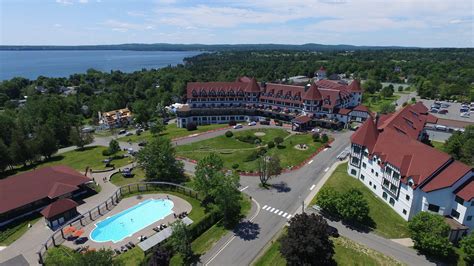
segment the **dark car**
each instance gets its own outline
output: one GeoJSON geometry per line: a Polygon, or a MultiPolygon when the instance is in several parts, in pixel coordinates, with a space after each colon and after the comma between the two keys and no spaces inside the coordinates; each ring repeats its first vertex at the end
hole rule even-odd
{"type": "Polygon", "coordinates": [[[438,114],[447,114],[448,112],[448,110],[447,109],[443,109],[439,111],[438,110],[438,114]]]}
{"type": "Polygon", "coordinates": [[[260,121],[259,123],[262,125],[270,125],[270,121],[260,121]]]}
{"type": "Polygon", "coordinates": [[[339,234],[337,229],[336,228],[329,225],[327,227],[327,231],[328,235],[336,238],[339,237],[339,234]]]}
{"type": "Polygon", "coordinates": [[[142,141],[138,143],[138,146],[146,146],[147,142],[146,141],[142,141]]]}

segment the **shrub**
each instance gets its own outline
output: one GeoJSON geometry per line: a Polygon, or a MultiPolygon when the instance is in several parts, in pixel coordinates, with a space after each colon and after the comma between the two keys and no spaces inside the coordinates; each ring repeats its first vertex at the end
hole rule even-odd
{"type": "Polygon", "coordinates": [[[263,156],[267,151],[268,150],[264,147],[262,147],[258,149],[257,152],[258,156],[263,156]]]}
{"type": "Polygon", "coordinates": [[[277,146],[279,146],[283,143],[284,139],[281,137],[276,137],[275,136],[274,141],[277,146]]]}
{"type": "Polygon", "coordinates": [[[254,141],[254,144],[258,144],[257,145],[261,143],[261,140],[258,138],[257,137],[254,141]]]}
{"type": "Polygon", "coordinates": [[[460,246],[465,255],[465,260],[469,265],[473,265],[474,263],[474,234],[472,233],[468,234],[470,235],[464,237],[460,242],[460,246]]]}
{"type": "Polygon", "coordinates": [[[411,100],[412,103],[416,103],[416,98],[414,97],[412,97],[411,100]]]}
{"type": "Polygon", "coordinates": [[[189,122],[191,123],[188,123],[186,127],[188,131],[192,131],[197,130],[197,124],[193,122],[189,122]]]}
{"type": "Polygon", "coordinates": [[[254,135],[244,135],[242,136],[236,136],[236,139],[240,141],[252,144],[255,144],[257,139],[260,141],[259,144],[260,142],[261,144],[261,139],[254,135]]]}
{"type": "Polygon", "coordinates": [[[233,136],[233,132],[231,131],[226,131],[225,136],[229,138],[233,136]]]}
{"type": "Polygon", "coordinates": [[[321,140],[320,135],[319,133],[314,133],[312,136],[313,141],[315,142],[319,142],[321,140]]]}
{"type": "Polygon", "coordinates": [[[340,197],[337,203],[337,210],[342,219],[349,222],[359,222],[359,223],[364,221],[368,218],[369,210],[368,202],[364,197],[362,193],[358,189],[352,188],[340,197]]]}
{"type": "Polygon", "coordinates": [[[327,143],[329,140],[329,136],[328,138],[327,134],[322,134],[321,138],[321,142],[323,143],[327,143]]]}
{"type": "Polygon", "coordinates": [[[328,187],[325,187],[319,191],[316,197],[316,203],[320,206],[322,210],[330,213],[337,214],[337,206],[340,199],[340,194],[332,188],[328,187]]]}
{"type": "Polygon", "coordinates": [[[403,86],[399,86],[398,89],[399,92],[402,92],[403,90],[403,86]]]}
{"type": "Polygon", "coordinates": [[[268,148],[270,149],[275,147],[275,143],[273,141],[269,141],[268,144],[268,148]]]}
{"type": "Polygon", "coordinates": [[[239,165],[238,163],[234,163],[232,166],[233,169],[238,169],[239,165]]]}
{"type": "Polygon", "coordinates": [[[408,105],[408,102],[405,102],[401,105],[404,107],[408,105]]]}
{"type": "Polygon", "coordinates": [[[102,155],[105,156],[110,156],[111,154],[109,151],[109,149],[106,149],[102,151],[102,155]]]}
{"type": "Polygon", "coordinates": [[[238,123],[234,120],[230,120],[229,122],[229,126],[234,126],[238,123]]]}
{"type": "Polygon", "coordinates": [[[248,162],[255,161],[258,157],[259,156],[257,151],[252,151],[245,159],[244,157],[244,162],[248,162]]]}

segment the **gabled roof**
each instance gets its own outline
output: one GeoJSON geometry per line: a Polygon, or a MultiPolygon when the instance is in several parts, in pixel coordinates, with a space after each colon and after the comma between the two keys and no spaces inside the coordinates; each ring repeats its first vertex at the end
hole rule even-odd
{"type": "Polygon", "coordinates": [[[453,161],[450,165],[433,178],[425,185],[422,188],[423,191],[428,192],[448,187],[450,187],[455,184],[455,183],[469,172],[472,171],[472,168],[459,161],[453,161]]]}
{"type": "Polygon", "coordinates": [[[367,147],[369,150],[369,152],[372,152],[378,137],[378,132],[374,122],[372,119],[367,119],[357,130],[351,137],[351,142],[359,145],[367,147]]]}
{"type": "Polygon", "coordinates": [[[369,109],[365,106],[363,105],[359,105],[357,106],[352,110],[355,111],[366,112],[370,114],[371,113],[369,109]]]}
{"type": "Polygon", "coordinates": [[[77,207],[78,205],[75,201],[70,199],[64,198],[62,198],[52,203],[45,208],[40,212],[45,218],[51,218],[57,215],[77,207]]]}
{"type": "Polygon", "coordinates": [[[474,181],[472,178],[466,182],[455,191],[455,194],[460,197],[464,200],[467,201],[471,201],[474,197],[474,181]]]}
{"type": "Polygon", "coordinates": [[[348,89],[349,91],[354,92],[362,92],[361,85],[360,86],[360,81],[356,79],[354,80],[349,84],[348,89]]]}
{"type": "Polygon", "coordinates": [[[27,172],[5,178],[0,180],[0,213],[3,213],[31,203],[41,199],[48,198],[49,196],[56,197],[66,191],[70,191],[74,186],[77,190],[79,185],[84,184],[91,180],[68,166],[57,165],[59,166],[53,166],[40,168],[27,172]]]}
{"type": "Polygon", "coordinates": [[[78,189],[78,187],[77,186],[63,183],[57,182],[58,183],[54,183],[50,191],[49,190],[48,196],[50,199],[54,199],[55,198],[74,191],[78,189]]]}
{"type": "Polygon", "coordinates": [[[347,115],[353,110],[344,108],[342,110],[341,108],[338,112],[338,114],[343,115],[347,115]]]}
{"type": "Polygon", "coordinates": [[[246,88],[245,89],[246,92],[260,92],[260,88],[255,78],[251,78],[251,79],[248,83],[246,88]]]}
{"type": "Polygon", "coordinates": [[[316,84],[314,83],[312,83],[310,87],[308,89],[304,94],[302,98],[305,100],[321,100],[322,98],[322,96],[316,84]]]}
{"type": "Polygon", "coordinates": [[[293,122],[296,122],[300,124],[304,124],[310,122],[311,120],[312,119],[308,116],[305,115],[297,117],[294,119],[293,118],[293,122]]]}

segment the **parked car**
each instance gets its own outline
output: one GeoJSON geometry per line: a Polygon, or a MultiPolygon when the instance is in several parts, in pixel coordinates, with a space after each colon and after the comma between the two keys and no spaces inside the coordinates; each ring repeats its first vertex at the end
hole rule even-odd
{"type": "Polygon", "coordinates": [[[260,123],[259,121],[260,125],[270,125],[270,121],[260,121],[260,123]]]}
{"type": "Polygon", "coordinates": [[[433,108],[429,111],[432,113],[438,113],[439,110],[434,108],[433,108]]]}
{"type": "Polygon", "coordinates": [[[327,231],[328,235],[336,238],[339,237],[339,234],[337,229],[336,228],[329,225],[327,227],[327,231]]]}
{"type": "Polygon", "coordinates": [[[255,126],[256,124],[256,122],[254,121],[250,122],[249,121],[248,126],[255,126]]]}
{"type": "Polygon", "coordinates": [[[448,112],[448,110],[447,109],[443,109],[439,111],[438,110],[438,114],[447,114],[448,112]]]}
{"type": "Polygon", "coordinates": [[[448,108],[450,105],[447,103],[441,103],[441,108],[448,108]]]}
{"type": "Polygon", "coordinates": [[[136,132],[137,135],[141,134],[143,131],[143,129],[139,128],[141,129],[137,129],[136,132]]]}
{"type": "Polygon", "coordinates": [[[146,141],[142,141],[138,143],[138,146],[142,146],[140,147],[145,146],[146,146],[147,142],[146,141]]]}
{"type": "Polygon", "coordinates": [[[127,136],[131,136],[134,134],[132,132],[128,132],[124,135],[127,136]]]}
{"type": "Polygon", "coordinates": [[[438,130],[443,131],[447,131],[447,127],[442,125],[435,125],[435,129],[438,130]]]}
{"type": "Polygon", "coordinates": [[[235,129],[239,129],[244,127],[241,125],[241,124],[237,124],[232,127],[235,129]]]}
{"type": "Polygon", "coordinates": [[[123,130],[120,130],[118,134],[121,135],[126,133],[127,131],[125,129],[121,129],[123,130]]]}
{"type": "Polygon", "coordinates": [[[321,129],[319,128],[314,128],[310,131],[316,133],[320,133],[321,131],[321,129]]]}
{"type": "Polygon", "coordinates": [[[470,118],[470,113],[466,112],[462,113],[459,115],[464,118],[470,118]]]}

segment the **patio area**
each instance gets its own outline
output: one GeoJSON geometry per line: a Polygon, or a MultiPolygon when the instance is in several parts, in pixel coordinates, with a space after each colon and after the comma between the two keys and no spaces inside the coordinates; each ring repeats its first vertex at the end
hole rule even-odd
{"type": "MultiPolygon", "coordinates": [[[[102,217],[82,228],[83,232],[78,238],[84,239],[77,244],[72,240],[67,240],[62,244],[70,248],[75,249],[82,247],[86,247],[97,250],[101,248],[119,249],[126,244],[130,242],[136,245],[138,243],[141,236],[149,237],[157,233],[152,229],[163,224],[170,224],[177,220],[173,214],[171,214],[136,232],[132,235],[116,243],[111,241],[103,242],[96,242],[90,239],[91,232],[96,228],[95,224],[99,223],[109,217],[135,206],[139,203],[151,199],[165,199],[169,198],[174,204],[172,212],[177,215],[184,212],[190,213],[192,206],[185,200],[176,196],[164,193],[139,195],[123,199],[123,200],[108,213],[102,217]]],[[[75,235],[72,231],[69,235],[75,235]]]]}

